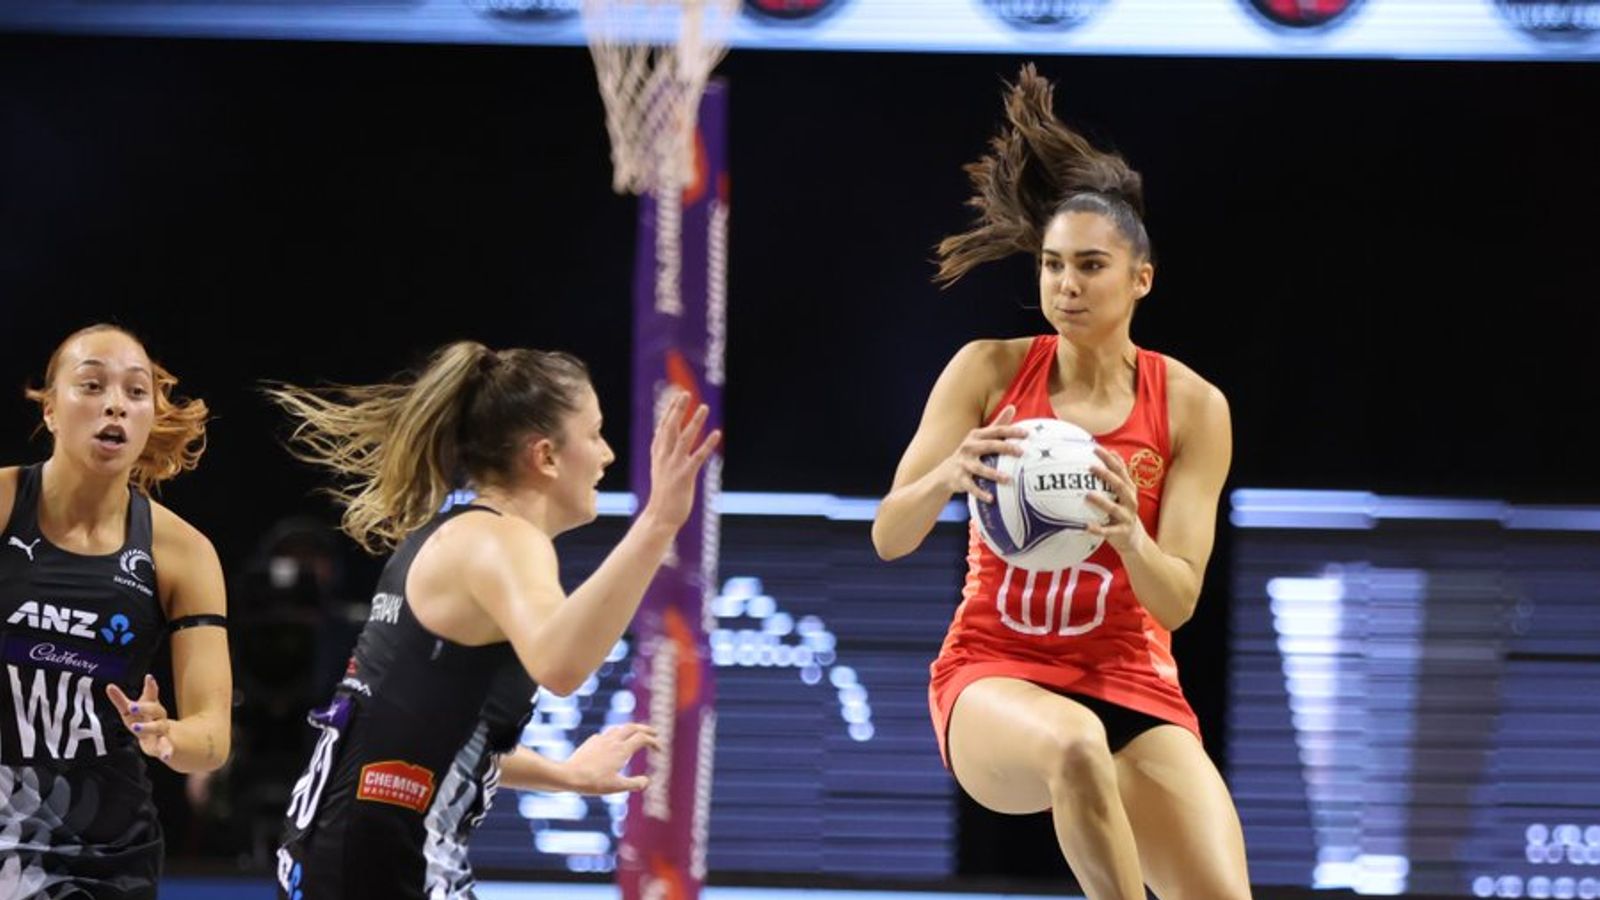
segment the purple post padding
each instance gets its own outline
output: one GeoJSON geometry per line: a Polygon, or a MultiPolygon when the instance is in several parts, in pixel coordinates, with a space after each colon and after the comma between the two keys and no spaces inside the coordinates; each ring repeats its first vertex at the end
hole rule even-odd
{"type": "MultiPolygon", "coordinates": [[[[632,629],[634,647],[631,689],[636,700],[634,718],[656,727],[664,750],[645,752],[649,788],[631,796],[617,863],[617,880],[625,900],[695,900],[704,884],[715,728],[715,688],[709,648],[712,598],[716,592],[719,525],[716,510],[722,459],[720,451],[707,462],[691,516],[649,589],[632,629]]],[[[707,87],[699,108],[693,180],[676,198],[647,194],[640,198],[635,284],[631,484],[642,505],[650,493],[650,450],[657,414],[670,387],[679,388],[710,408],[705,432],[721,427],[726,327],[726,275],[729,198],[726,147],[727,85],[714,79],[707,87]]]]}

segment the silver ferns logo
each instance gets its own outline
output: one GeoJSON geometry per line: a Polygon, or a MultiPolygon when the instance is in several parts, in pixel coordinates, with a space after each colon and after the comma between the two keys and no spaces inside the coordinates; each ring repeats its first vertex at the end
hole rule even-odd
{"type": "Polygon", "coordinates": [[[124,574],[115,574],[111,577],[114,583],[133,589],[147,596],[155,596],[153,587],[155,572],[152,558],[146,551],[139,549],[129,549],[122,554],[119,561],[120,568],[124,574]]]}
{"type": "Polygon", "coordinates": [[[1108,5],[1109,0],[982,0],[983,6],[990,12],[1015,29],[1029,31],[1062,31],[1076,27],[1090,19],[1108,5]]]}
{"type": "Polygon", "coordinates": [[[149,583],[149,576],[153,574],[153,561],[148,553],[140,549],[129,549],[122,554],[119,561],[120,567],[124,573],[139,582],[149,583]],[[140,568],[141,564],[144,568],[142,574],[140,568]]]}
{"type": "Polygon", "coordinates": [[[1585,41],[1600,31],[1600,0],[1496,0],[1496,5],[1503,17],[1525,33],[1545,41],[1567,43],[1585,41]]]}

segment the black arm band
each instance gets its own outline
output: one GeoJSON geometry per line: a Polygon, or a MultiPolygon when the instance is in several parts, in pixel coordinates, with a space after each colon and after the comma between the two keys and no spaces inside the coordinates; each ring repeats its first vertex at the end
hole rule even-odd
{"type": "Polygon", "coordinates": [[[227,627],[227,620],[226,616],[215,614],[197,614],[178,618],[169,623],[169,631],[175,632],[189,628],[205,626],[227,627]]]}

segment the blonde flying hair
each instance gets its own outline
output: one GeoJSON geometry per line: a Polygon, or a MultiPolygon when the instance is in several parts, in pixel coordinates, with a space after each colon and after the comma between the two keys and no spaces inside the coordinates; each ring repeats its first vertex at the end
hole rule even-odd
{"type": "Polygon", "coordinates": [[[517,451],[524,438],[536,433],[560,442],[562,416],[576,408],[580,387],[589,384],[584,364],[568,354],[524,349],[494,350],[474,341],[458,341],[436,351],[419,374],[373,385],[340,385],[314,390],[287,384],[268,385],[265,393],[297,422],[289,439],[289,450],[297,459],[333,471],[342,483],[327,490],[343,508],[341,528],[370,553],[381,553],[427,522],[441,508],[448,494],[468,481],[481,485],[498,484],[511,476],[517,451]]]}
{"type": "MultiPolygon", "coordinates": [[[[154,420],[147,442],[130,473],[130,483],[147,496],[163,482],[196,468],[206,446],[205,434],[209,411],[203,400],[186,398],[171,393],[180,380],[153,358],[151,364],[153,388],[154,420]]],[[[73,332],[59,344],[48,361],[42,387],[24,389],[24,397],[41,405],[41,413],[52,403],[63,350],[72,342],[90,334],[112,332],[124,335],[145,349],[138,337],[116,325],[98,323],[73,332]]]]}

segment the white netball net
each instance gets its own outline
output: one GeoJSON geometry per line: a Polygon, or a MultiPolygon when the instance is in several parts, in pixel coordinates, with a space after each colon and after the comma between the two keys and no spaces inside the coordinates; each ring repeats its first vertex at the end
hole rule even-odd
{"type": "Polygon", "coordinates": [[[584,0],[582,10],[586,37],[594,59],[611,141],[614,191],[638,193],[689,184],[694,163],[694,131],[700,98],[711,70],[723,56],[740,0],[584,0]]]}

